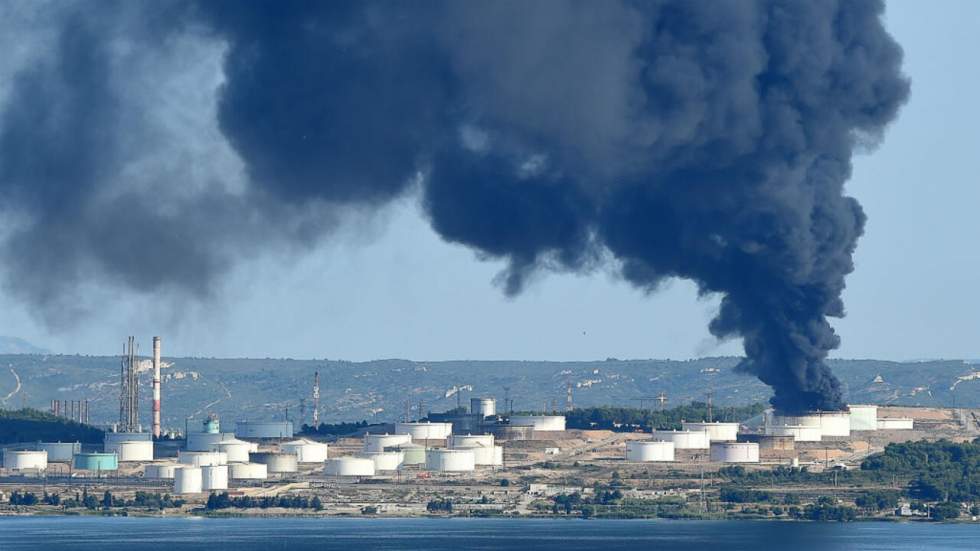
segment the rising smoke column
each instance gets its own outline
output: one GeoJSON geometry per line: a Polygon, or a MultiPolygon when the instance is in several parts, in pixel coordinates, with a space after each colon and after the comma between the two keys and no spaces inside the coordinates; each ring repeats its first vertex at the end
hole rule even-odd
{"type": "MultiPolygon", "coordinates": [[[[426,215],[442,237],[508,263],[499,280],[506,293],[518,294],[531,276],[543,270],[590,271],[610,259],[637,288],[654,291],[667,278],[692,279],[703,293],[722,295],[721,309],[709,328],[719,338],[742,337],[747,357],[739,366],[774,388],[773,404],[784,411],[842,408],[839,385],[823,361],[839,341],[826,318],[844,315],[841,293],[865,219],[858,203],[844,193],[854,149],[875,143],[908,95],[909,84],[900,72],[901,50],[883,28],[881,1],[812,1],[544,2],[315,3],[311,2],[173,2],[159,15],[134,17],[97,27],[87,49],[63,47],[56,60],[91,53],[77,64],[103,70],[84,99],[67,81],[64,68],[19,73],[0,128],[0,198],[6,208],[30,207],[7,244],[7,254],[68,234],[71,268],[96,263],[99,272],[146,293],[162,287],[208,289],[228,256],[296,242],[311,243],[330,231],[338,208],[373,209],[420,186],[426,215]],[[129,91],[125,73],[109,62],[112,42],[149,24],[164,28],[166,37],[193,34],[222,48],[222,84],[217,88],[215,123],[243,163],[245,180],[240,189],[208,186],[147,214],[193,230],[193,238],[167,235],[171,251],[197,259],[178,273],[143,272],[105,248],[92,229],[105,216],[103,182],[120,187],[119,167],[130,154],[117,137],[135,123],[112,99],[129,91]],[[56,136],[62,121],[86,132],[85,103],[101,104],[115,122],[86,145],[61,141],[47,163],[78,159],[87,172],[40,181],[39,171],[8,160],[25,135],[43,152],[46,136],[56,136]],[[34,103],[46,94],[65,114],[49,121],[34,103]],[[56,189],[79,180],[74,203],[61,204],[56,189]],[[65,211],[53,236],[39,229],[65,211]],[[17,113],[34,113],[49,135],[17,113]],[[54,193],[25,193],[34,186],[54,193]]],[[[24,297],[38,301],[41,289],[58,289],[37,264],[18,256],[9,274],[37,274],[24,297]]],[[[124,241],[156,237],[137,225],[124,241]]],[[[139,206],[144,195],[134,190],[125,196],[139,206]]],[[[160,74],[161,84],[177,78],[173,71],[160,74]]],[[[63,38],[80,27],[62,24],[63,38]]]]}

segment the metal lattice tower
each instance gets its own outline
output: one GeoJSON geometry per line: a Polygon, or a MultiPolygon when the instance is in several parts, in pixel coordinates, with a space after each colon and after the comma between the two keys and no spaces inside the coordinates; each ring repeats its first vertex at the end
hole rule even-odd
{"type": "Polygon", "coordinates": [[[137,365],[138,359],[138,345],[135,341],[135,337],[130,336],[124,345],[120,375],[121,379],[119,428],[120,432],[138,432],[140,427],[139,420],[139,385],[137,365]]]}
{"type": "Polygon", "coordinates": [[[319,426],[319,402],[320,394],[319,373],[315,371],[313,390],[313,402],[312,423],[315,428],[319,426]]]}

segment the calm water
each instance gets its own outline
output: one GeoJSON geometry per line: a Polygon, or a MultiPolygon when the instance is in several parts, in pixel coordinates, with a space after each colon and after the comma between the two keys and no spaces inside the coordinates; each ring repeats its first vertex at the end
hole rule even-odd
{"type": "Polygon", "coordinates": [[[342,549],[350,551],[404,549],[448,550],[471,549],[599,549],[606,551],[621,549],[679,550],[712,549],[762,551],[787,549],[792,551],[865,550],[911,550],[980,549],[980,525],[951,525],[888,523],[823,524],[770,522],[670,521],[499,520],[495,519],[170,519],[48,517],[0,518],[0,551],[49,549],[80,550],[117,550],[140,549],[165,551],[231,549],[238,551],[324,549],[342,549]]]}

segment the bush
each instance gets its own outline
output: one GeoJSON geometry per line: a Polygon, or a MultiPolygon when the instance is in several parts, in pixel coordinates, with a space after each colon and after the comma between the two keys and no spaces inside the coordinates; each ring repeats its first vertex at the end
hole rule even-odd
{"type": "Polygon", "coordinates": [[[930,519],[937,521],[943,521],[951,519],[955,519],[959,517],[961,512],[961,507],[959,503],[949,502],[942,502],[936,504],[929,508],[929,513],[930,519]]]}

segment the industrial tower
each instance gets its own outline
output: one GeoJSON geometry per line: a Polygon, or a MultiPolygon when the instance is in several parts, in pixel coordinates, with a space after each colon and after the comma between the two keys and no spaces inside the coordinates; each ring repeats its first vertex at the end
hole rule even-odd
{"type": "Polygon", "coordinates": [[[120,413],[118,431],[123,432],[139,432],[139,427],[139,385],[137,365],[138,359],[138,345],[135,341],[135,337],[129,336],[124,346],[121,367],[120,413]]]}
{"type": "Polygon", "coordinates": [[[313,401],[312,424],[315,430],[319,425],[319,403],[320,393],[319,374],[317,370],[315,373],[313,389],[313,401]]]}
{"type": "Polygon", "coordinates": [[[159,439],[161,435],[161,370],[161,340],[159,336],[153,336],[153,367],[152,390],[153,394],[152,413],[152,434],[154,439],[159,439]]]}

